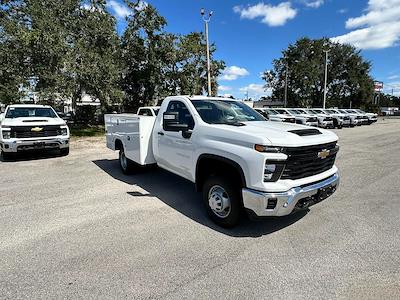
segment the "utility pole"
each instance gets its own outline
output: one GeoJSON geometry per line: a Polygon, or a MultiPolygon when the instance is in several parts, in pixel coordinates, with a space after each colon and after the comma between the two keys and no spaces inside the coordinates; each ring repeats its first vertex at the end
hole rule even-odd
{"type": "Polygon", "coordinates": [[[208,96],[210,97],[212,92],[211,85],[210,63],[210,57],[208,31],[208,24],[210,21],[213,11],[210,11],[207,16],[206,16],[204,7],[202,8],[200,12],[203,20],[205,24],[206,47],[207,59],[207,69],[208,89],[208,96]]]}
{"type": "Polygon", "coordinates": [[[288,64],[286,64],[285,80],[284,98],[284,106],[286,109],[287,105],[287,96],[288,80],[288,64]]]}
{"type": "Polygon", "coordinates": [[[323,105],[323,109],[325,109],[326,103],[327,86],[327,79],[328,63],[328,54],[330,50],[328,49],[329,50],[324,50],[325,54],[325,72],[324,89],[323,105]]]}

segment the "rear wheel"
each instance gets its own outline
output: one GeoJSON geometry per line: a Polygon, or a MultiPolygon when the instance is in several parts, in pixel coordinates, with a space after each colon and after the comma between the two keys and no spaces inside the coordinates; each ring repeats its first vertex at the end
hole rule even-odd
{"type": "Polygon", "coordinates": [[[121,169],[124,174],[129,174],[133,171],[134,163],[125,156],[125,153],[123,148],[121,148],[119,154],[119,161],[121,169]]]}
{"type": "Polygon", "coordinates": [[[221,176],[211,176],[205,181],[203,188],[203,200],[208,214],[215,223],[223,227],[234,227],[239,221],[242,209],[240,190],[237,185],[233,181],[221,176]]]}

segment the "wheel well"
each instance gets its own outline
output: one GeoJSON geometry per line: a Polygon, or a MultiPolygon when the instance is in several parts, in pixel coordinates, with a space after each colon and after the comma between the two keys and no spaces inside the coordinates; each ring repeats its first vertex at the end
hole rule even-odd
{"type": "Polygon", "coordinates": [[[199,191],[201,190],[203,185],[207,178],[211,175],[223,175],[228,177],[241,187],[245,187],[246,185],[245,177],[242,169],[239,164],[229,159],[214,155],[210,155],[206,154],[201,156],[198,160],[196,168],[196,190],[199,191]]]}
{"type": "Polygon", "coordinates": [[[122,144],[121,140],[117,139],[115,142],[115,150],[119,150],[123,149],[123,142],[122,144]]]}

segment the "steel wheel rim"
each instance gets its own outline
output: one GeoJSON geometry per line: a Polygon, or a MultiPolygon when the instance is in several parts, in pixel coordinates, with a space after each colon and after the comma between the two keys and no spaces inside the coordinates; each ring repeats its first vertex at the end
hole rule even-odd
{"type": "Polygon", "coordinates": [[[127,159],[123,151],[121,151],[120,156],[120,162],[123,169],[126,170],[127,168],[128,162],[127,164],[127,159]]]}
{"type": "Polygon", "coordinates": [[[208,200],[209,206],[212,212],[217,216],[221,218],[225,218],[228,217],[231,211],[231,202],[230,198],[228,194],[224,188],[218,185],[214,185],[209,191],[208,196],[208,200]]]}

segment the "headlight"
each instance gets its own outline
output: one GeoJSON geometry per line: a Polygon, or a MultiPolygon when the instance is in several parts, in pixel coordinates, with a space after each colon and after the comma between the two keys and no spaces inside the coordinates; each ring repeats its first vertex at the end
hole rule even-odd
{"type": "Polygon", "coordinates": [[[61,135],[65,136],[68,135],[68,129],[66,128],[61,128],[61,135]]]}
{"type": "MultiPolygon", "coordinates": [[[[9,130],[3,130],[5,129],[3,126],[2,134],[1,134],[4,140],[7,140],[11,138],[11,131],[9,130]]],[[[5,127],[8,128],[10,127],[5,127]]]]}
{"type": "Polygon", "coordinates": [[[281,147],[277,147],[261,145],[256,144],[254,147],[255,150],[259,152],[274,153],[278,153],[282,152],[283,148],[281,147]]]}
{"type": "Polygon", "coordinates": [[[3,129],[2,134],[2,138],[5,139],[10,139],[11,137],[11,131],[4,131],[3,129]]]}
{"type": "Polygon", "coordinates": [[[283,171],[285,165],[280,163],[276,163],[268,162],[265,164],[264,171],[264,182],[272,182],[276,181],[280,178],[283,171]]]}

